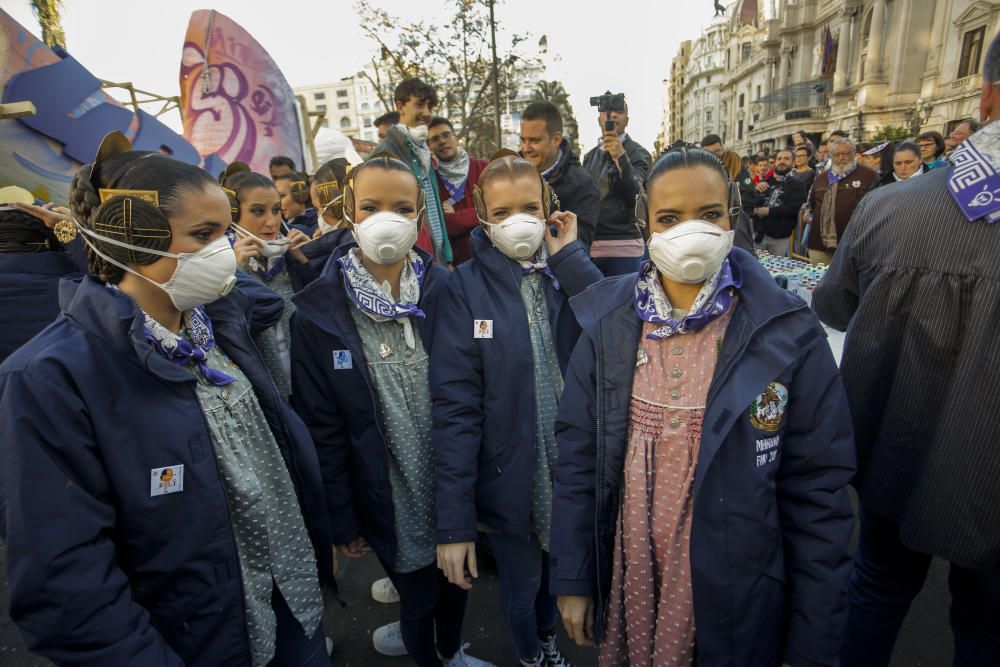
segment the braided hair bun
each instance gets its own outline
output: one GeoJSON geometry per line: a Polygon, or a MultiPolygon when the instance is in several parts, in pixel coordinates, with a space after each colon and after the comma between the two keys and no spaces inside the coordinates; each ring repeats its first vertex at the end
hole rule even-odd
{"type": "MultiPolygon", "coordinates": [[[[111,157],[98,164],[85,166],[74,175],[70,196],[70,208],[77,221],[87,230],[100,237],[143,248],[166,252],[171,244],[170,218],[180,213],[185,195],[219,185],[210,175],[200,168],[158,153],[132,151],[111,157]],[[102,190],[151,191],[156,193],[157,205],[135,195],[119,194],[109,197],[102,204],[100,192],[102,190]]],[[[86,233],[89,271],[107,283],[117,284],[124,275],[124,270],[105,260],[94,251],[94,246],[103,254],[124,264],[145,265],[158,260],[161,256],[122,247],[86,233]]]]}

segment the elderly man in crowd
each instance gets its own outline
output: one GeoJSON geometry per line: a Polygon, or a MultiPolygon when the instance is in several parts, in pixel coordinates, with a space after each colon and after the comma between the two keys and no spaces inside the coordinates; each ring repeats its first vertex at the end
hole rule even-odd
{"type": "Polygon", "coordinates": [[[808,201],[811,217],[811,222],[808,240],[809,256],[812,263],[827,263],[831,261],[851,217],[859,202],[878,179],[878,173],[857,163],[854,144],[849,138],[841,137],[830,142],[830,167],[816,176],[808,201]]]}
{"type": "Polygon", "coordinates": [[[960,145],[981,127],[980,123],[969,117],[955,125],[950,133],[944,140],[945,147],[944,158],[949,159],[956,148],[960,145]]]}

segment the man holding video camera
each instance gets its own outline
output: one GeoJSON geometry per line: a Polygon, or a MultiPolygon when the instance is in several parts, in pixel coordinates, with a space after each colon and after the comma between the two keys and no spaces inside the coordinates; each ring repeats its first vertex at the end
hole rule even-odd
{"type": "Polygon", "coordinates": [[[642,237],[636,227],[634,211],[636,196],[651,167],[652,160],[649,153],[625,133],[629,118],[623,93],[613,94],[608,91],[603,95],[591,98],[590,104],[597,107],[602,134],[599,145],[585,155],[583,166],[598,185],[600,200],[595,238],[591,246],[591,258],[605,276],[621,275],[638,271],[645,249],[642,237]]]}

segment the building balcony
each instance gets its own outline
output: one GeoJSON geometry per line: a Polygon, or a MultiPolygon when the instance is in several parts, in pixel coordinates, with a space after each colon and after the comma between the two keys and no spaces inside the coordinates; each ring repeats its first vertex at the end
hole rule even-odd
{"type": "Polygon", "coordinates": [[[783,116],[784,120],[820,118],[826,118],[829,114],[829,96],[832,83],[830,79],[817,79],[792,84],[760,98],[753,103],[761,107],[760,117],[764,120],[771,119],[778,116],[783,116]]]}

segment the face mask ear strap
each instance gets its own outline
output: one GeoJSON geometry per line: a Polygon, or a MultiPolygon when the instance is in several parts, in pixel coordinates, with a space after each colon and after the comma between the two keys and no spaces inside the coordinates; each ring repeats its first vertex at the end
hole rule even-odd
{"type": "Polygon", "coordinates": [[[542,184],[543,196],[543,208],[545,215],[546,221],[554,211],[560,210],[561,204],[558,197],[544,178],[540,176],[542,184]]]}
{"type": "Polygon", "coordinates": [[[640,190],[636,196],[634,211],[636,226],[644,238],[648,239],[649,235],[648,214],[648,197],[646,192],[644,186],[640,186],[640,190]]]}
{"type": "Polygon", "coordinates": [[[480,221],[486,220],[486,209],[482,191],[478,185],[473,186],[473,201],[477,216],[480,221]]]}
{"type": "Polygon", "coordinates": [[[349,179],[343,189],[343,220],[348,223],[349,226],[353,227],[354,206],[353,179],[349,179]]]}
{"type": "Polygon", "coordinates": [[[427,211],[425,195],[422,189],[420,189],[418,195],[417,206],[418,214],[417,219],[418,231],[426,224],[428,215],[427,211]]]}
{"type": "Polygon", "coordinates": [[[729,187],[729,210],[730,226],[731,230],[735,231],[742,211],[742,204],[741,195],[738,183],[730,182],[729,187]]]}

